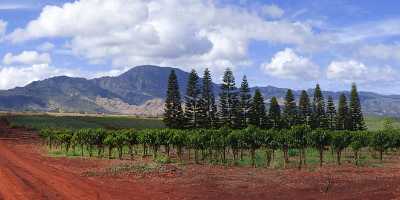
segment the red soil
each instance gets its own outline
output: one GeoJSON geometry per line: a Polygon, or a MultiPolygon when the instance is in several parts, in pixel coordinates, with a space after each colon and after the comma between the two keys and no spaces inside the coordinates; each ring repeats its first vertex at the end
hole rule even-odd
{"type": "Polygon", "coordinates": [[[83,176],[84,172],[91,171],[99,171],[114,164],[130,161],[83,159],[49,158],[40,149],[39,139],[32,132],[6,128],[5,124],[0,124],[0,199],[83,199],[87,200],[94,199],[212,199],[222,200],[227,199],[393,199],[400,198],[400,161],[398,160],[389,163],[383,168],[356,167],[349,165],[339,166],[329,166],[314,170],[300,170],[295,169],[281,170],[258,169],[199,165],[186,165],[180,169],[161,174],[153,174],[144,176],[131,174],[113,176],[109,175],[99,176],[83,176]]]}

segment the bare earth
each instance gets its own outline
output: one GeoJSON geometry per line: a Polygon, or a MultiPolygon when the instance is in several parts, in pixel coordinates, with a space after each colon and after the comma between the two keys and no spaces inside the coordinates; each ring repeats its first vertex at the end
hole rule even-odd
{"type": "Polygon", "coordinates": [[[115,164],[128,161],[84,159],[49,158],[43,151],[36,134],[24,130],[8,129],[5,124],[1,122],[0,127],[0,199],[72,199],[76,200],[81,199],[158,199],[162,200],[175,199],[215,199],[219,200],[230,199],[345,199],[400,199],[400,160],[394,159],[383,168],[371,168],[363,167],[359,168],[346,164],[340,167],[334,166],[328,166],[321,169],[300,171],[296,169],[282,170],[258,169],[200,165],[187,165],[178,170],[169,172],[145,175],[132,174],[113,176],[109,175],[99,176],[84,176],[85,172],[100,170],[115,164]]]}

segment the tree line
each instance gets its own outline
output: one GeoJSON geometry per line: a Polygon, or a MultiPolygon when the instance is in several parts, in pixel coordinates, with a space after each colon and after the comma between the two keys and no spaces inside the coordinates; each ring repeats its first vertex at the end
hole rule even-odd
{"type": "Polygon", "coordinates": [[[343,92],[340,96],[336,107],[332,96],[329,95],[326,102],[319,84],[316,85],[312,99],[305,90],[303,90],[297,103],[292,90],[288,89],[282,106],[278,103],[278,98],[274,96],[270,99],[268,107],[259,88],[252,95],[246,76],[243,77],[240,87],[236,87],[235,80],[232,70],[228,68],[224,73],[219,95],[218,101],[216,101],[210,70],[206,69],[201,80],[196,71],[192,70],[189,75],[186,91],[182,101],[178,83],[178,78],[172,69],[168,81],[168,85],[165,105],[164,122],[168,128],[181,129],[215,128],[226,127],[234,129],[244,129],[250,125],[264,129],[289,129],[294,126],[301,125],[305,125],[313,129],[343,130],[356,131],[366,129],[362,112],[360,100],[357,89],[356,84],[352,84],[350,95],[350,103],[343,92]]]}

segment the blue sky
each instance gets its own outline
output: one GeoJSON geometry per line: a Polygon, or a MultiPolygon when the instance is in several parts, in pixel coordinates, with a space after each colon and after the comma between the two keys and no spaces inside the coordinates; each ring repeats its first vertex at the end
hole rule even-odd
{"type": "Polygon", "coordinates": [[[284,0],[280,1],[252,0],[83,0],[74,1],[53,0],[1,0],[0,8],[0,89],[7,89],[25,85],[30,82],[58,75],[80,76],[90,78],[107,75],[115,76],[136,65],[152,64],[164,66],[176,66],[188,71],[193,68],[201,71],[206,67],[210,68],[214,75],[214,79],[218,81],[226,67],[233,67],[238,83],[243,75],[247,75],[251,85],[265,86],[269,85],[302,89],[313,87],[316,83],[320,83],[324,89],[338,91],[348,89],[351,82],[356,82],[361,90],[390,94],[400,94],[400,75],[400,23],[399,2],[394,0],[379,1],[373,0],[358,1],[342,0],[284,0]]]}

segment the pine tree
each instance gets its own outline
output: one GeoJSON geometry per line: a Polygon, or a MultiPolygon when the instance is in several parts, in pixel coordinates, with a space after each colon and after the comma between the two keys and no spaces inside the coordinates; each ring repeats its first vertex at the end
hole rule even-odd
{"type": "Polygon", "coordinates": [[[285,124],[288,128],[293,126],[296,125],[297,113],[297,109],[295,100],[292,90],[288,89],[287,93],[286,94],[283,113],[283,120],[284,120],[286,124],[285,124]]]}
{"type": "Polygon", "coordinates": [[[299,102],[299,123],[309,125],[309,123],[312,112],[310,101],[309,97],[306,91],[304,89],[301,93],[301,94],[299,102]]]}
{"type": "Polygon", "coordinates": [[[312,127],[315,128],[326,128],[327,124],[326,122],[325,107],[325,103],[323,95],[321,90],[319,84],[317,84],[314,92],[313,105],[313,109],[312,122],[313,120],[312,127]]]}
{"type": "Polygon", "coordinates": [[[276,97],[272,97],[270,103],[269,113],[268,114],[268,118],[271,124],[271,128],[280,128],[281,126],[281,110],[280,105],[279,105],[276,97]]]}
{"type": "Polygon", "coordinates": [[[357,90],[356,84],[354,83],[353,82],[351,91],[350,108],[350,112],[351,120],[352,130],[356,131],[357,130],[365,130],[365,124],[362,112],[361,105],[359,97],[357,90]]]}
{"type": "Polygon", "coordinates": [[[336,118],[336,129],[339,130],[350,130],[351,126],[351,118],[349,112],[348,104],[346,96],[342,93],[339,98],[338,109],[337,115],[336,118]]]}
{"type": "Polygon", "coordinates": [[[336,122],[336,110],[335,105],[333,101],[333,97],[331,96],[328,97],[327,106],[326,115],[328,123],[328,128],[331,130],[335,130],[336,122]]]}
{"type": "Polygon", "coordinates": [[[183,128],[183,122],[184,120],[182,108],[178,82],[177,77],[174,70],[172,70],[170,76],[169,76],[167,93],[165,105],[165,111],[163,120],[165,124],[168,128],[183,128]]]}
{"type": "Polygon", "coordinates": [[[244,76],[241,84],[240,91],[240,120],[241,122],[240,127],[243,128],[247,127],[247,126],[249,119],[248,113],[251,105],[251,96],[248,82],[246,76],[244,76]]]}
{"type": "Polygon", "coordinates": [[[202,108],[201,109],[199,113],[199,122],[201,127],[204,128],[209,128],[216,127],[217,125],[217,121],[216,116],[217,108],[215,102],[215,98],[213,90],[213,85],[210,71],[206,68],[203,75],[203,81],[202,85],[201,98],[200,103],[202,108]]]}
{"type": "Polygon", "coordinates": [[[264,99],[259,89],[256,89],[255,92],[254,96],[252,100],[249,112],[249,124],[256,126],[260,128],[264,127],[264,126],[266,123],[265,118],[266,120],[265,106],[264,99]]]}
{"type": "Polygon", "coordinates": [[[200,95],[199,78],[196,71],[194,70],[193,69],[189,75],[185,99],[185,111],[184,113],[186,125],[187,128],[195,128],[199,127],[199,123],[198,119],[200,110],[201,108],[200,99],[200,95]]]}
{"type": "Polygon", "coordinates": [[[221,125],[225,126],[229,126],[231,127],[234,125],[234,121],[236,116],[235,110],[235,106],[238,106],[237,101],[237,89],[235,86],[235,81],[234,76],[232,71],[229,68],[225,70],[223,78],[223,82],[221,85],[220,102],[220,107],[219,114],[221,125]]]}

